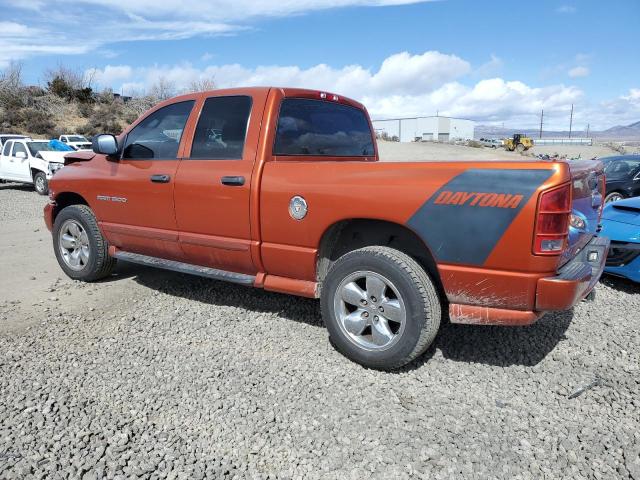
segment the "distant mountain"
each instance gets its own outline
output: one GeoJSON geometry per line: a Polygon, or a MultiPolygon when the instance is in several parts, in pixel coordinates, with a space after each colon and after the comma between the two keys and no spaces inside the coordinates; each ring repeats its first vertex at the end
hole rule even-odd
{"type": "MultiPolygon", "coordinates": [[[[640,140],[640,121],[624,126],[615,126],[602,131],[590,131],[588,136],[594,138],[616,140],[640,140]]],[[[509,128],[487,125],[477,125],[475,128],[475,138],[511,137],[515,133],[525,134],[534,138],[538,138],[540,133],[538,129],[527,129],[509,128]]],[[[569,136],[569,131],[551,131],[543,129],[542,138],[565,138],[569,136]]],[[[579,130],[575,130],[570,134],[574,137],[587,137],[587,132],[579,130]]]]}
{"type": "Polygon", "coordinates": [[[601,132],[602,136],[621,137],[625,138],[630,137],[640,138],[640,121],[639,121],[626,126],[615,126],[601,132]]]}

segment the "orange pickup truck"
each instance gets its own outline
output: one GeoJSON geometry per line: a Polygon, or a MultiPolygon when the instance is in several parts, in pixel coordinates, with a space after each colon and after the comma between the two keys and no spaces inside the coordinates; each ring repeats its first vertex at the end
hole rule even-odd
{"type": "Polygon", "coordinates": [[[50,202],[45,208],[45,220],[53,235],[53,247],[60,266],[70,278],[93,282],[109,275],[118,259],[321,300],[323,318],[334,346],[349,358],[371,368],[390,369],[400,367],[423,353],[434,340],[442,320],[466,324],[528,325],[548,311],[568,309],[591,293],[602,272],[609,241],[597,235],[604,190],[604,176],[600,162],[518,161],[380,163],[369,117],[362,104],[332,93],[288,88],[240,88],[183,95],[164,102],[149,110],[119,136],[99,135],[93,139],[93,151],[68,153],[64,167],[50,180],[50,202]]]}

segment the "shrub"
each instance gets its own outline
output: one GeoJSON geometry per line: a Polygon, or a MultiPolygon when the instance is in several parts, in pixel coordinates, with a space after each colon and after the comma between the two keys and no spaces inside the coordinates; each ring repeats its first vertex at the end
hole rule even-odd
{"type": "Polygon", "coordinates": [[[27,131],[39,134],[53,135],[55,125],[49,115],[43,111],[31,108],[21,110],[20,120],[21,126],[27,131]]]}
{"type": "Polygon", "coordinates": [[[94,135],[104,133],[110,133],[116,135],[122,131],[122,126],[120,120],[122,113],[120,104],[115,102],[110,104],[99,104],[94,110],[86,124],[79,129],[80,133],[93,136],[94,135]]]}
{"type": "Polygon", "coordinates": [[[88,118],[93,114],[94,109],[93,104],[89,103],[79,103],[78,106],[78,110],[79,114],[83,117],[88,118]]]}

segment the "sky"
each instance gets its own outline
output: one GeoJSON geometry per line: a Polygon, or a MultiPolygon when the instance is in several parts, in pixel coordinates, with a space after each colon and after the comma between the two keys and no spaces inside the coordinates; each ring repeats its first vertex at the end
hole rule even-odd
{"type": "Polygon", "coordinates": [[[436,114],[473,119],[484,124],[526,127],[537,126],[543,108],[547,129],[568,129],[570,108],[574,104],[574,129],[601,129],[640,121],[640,0],[595,1],[585,0],[496,1],[466,0],[417,1],[411,0],[199,0],[0,0],[0,69],[15,61],[22,63],[26,83],[43,84],[43,72],[61,65],[85,72],[95,90],[110,88],[125,95],[143,93],[162,78],[180,91],[198,79],[212,80],[217,87],[268,85],[314,88],[352,97],[364,103],[374,119],[436,114]]]}

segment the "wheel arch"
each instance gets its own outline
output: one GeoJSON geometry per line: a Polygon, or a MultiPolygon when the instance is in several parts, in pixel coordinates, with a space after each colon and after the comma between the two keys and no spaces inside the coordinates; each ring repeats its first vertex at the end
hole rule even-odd
{"type": "Polygon", "coordinates": [[[415,259],[425,270],[434,282],[441,297],[446,298],[435,259],[429,247],[412,229],[402,224],[384,220],[365,218],[356,218],[338,221],[327,228],[323,234],[319,246],[316,273],[318,285],[318,295],[320,294],[324,280],[332,264],[341,256],[349,252],[360,248],[372,246],[387,246],[401,251],[415,259]]]}
{"type": "Polygon", "coordinates": [[[55,205],[53,211],[52,221],[55,221],[55,219],[61,210],[69,206],[79,204],[89,206],[89,204],[83,196],[75,192],[61,192],[55,195],[55,205]]]}
{"type": "Polygon", "coordinates": [[[35,181],[35,177],[37,173],[44,173],[45,175],[48,173],[43,170],[39,168],[32,166],[30,166],[30,169],[32,181],[35,181]]]}

